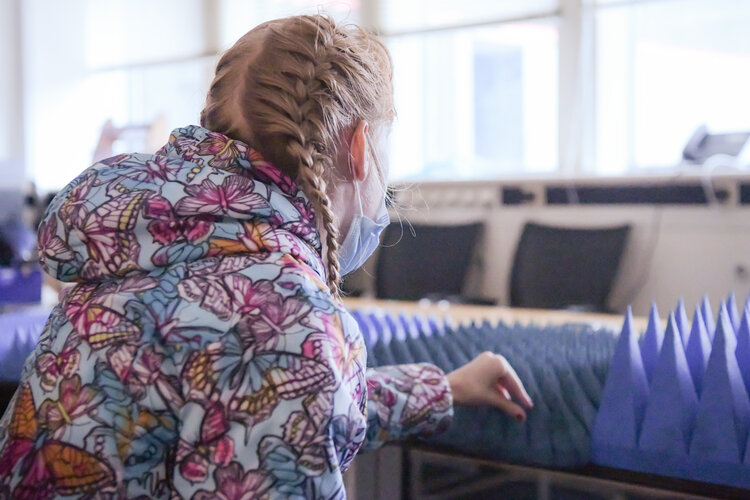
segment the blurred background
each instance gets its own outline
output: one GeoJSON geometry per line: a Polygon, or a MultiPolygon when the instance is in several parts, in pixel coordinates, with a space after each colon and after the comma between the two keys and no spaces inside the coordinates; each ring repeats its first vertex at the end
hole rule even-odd
{"type": "MultiPolygon", "coordinates": [[[[631,302],[643,314],[652,300],[670,308],[680,295],[693,304],[706,292],[716,302],[732,289],[743,297],[750,290],[746,207],[750,202],[748,139],[750,135],[750,1],[735,0],[215,0],[0,0],[0,191],[0,214],[13,219],[24,199],[36,199],[37,207],[102,154],[157,150],[174,127],[196,123],[219,55],[244,33],[269,18],[324,11],[344,22],[358,23],[384,37],[394,59],[397,118],[389,140],[390,178],[396,185],[398,214],[415,223],[484,223],[470,293],[511,305],[508,288],[521,227],[529,221],[571,226],[632,226],[608,308],[620,312],[631,302]],[[586,195],[588,189],[605,189],[592,199],[586,195]]],[[[348,282],[354,294],[372,293],[374,268],[348,282]]]]}
{"type": "MultiPolygon", "coordinates": [[[[681,162],[683,147],[700,124],[714,132],[750,131],[750,34],[750,4],[742,0],[475,0],[460,2],[445,0],[64,0],[1,0],[1,75],[0,161],[16,163],[17,180],[32,180],[43,190],[59,189],[89,164],[106,119],[118,126],[150,124],[163,116],[162,133],[196,121],[219,54],[253,26],[270,18],[323,10],[344,21],[362,24],[385,37],[394,61],[398,117],[390,142],[392,180],[436,180],[479,179],[532,174],[576,174],[617,175],[672,169],[681,162]]],[[[129,151],[126,139],[114,146],[129,151]]]]}
{"type": "MultiPolygon", "coordinates": [[[[734,307],[737,315],[750,314],[750,109],[750,0],[0,0],[0,412],[15,390],[23,361],[32,350],[58,296],[50,279],[45,288],[34,251],[36,224],[50,197],[96,160],[116,153],[157,151],[174,128],[196,123],[219,56],[238,38],[262,21],[290,15],[325,12],[342,22],[356,23],[381,36],[392,53],[397,116],[387,147],[394,200],[382,247],[363,268],[345,279],[344,287],[353,309],[368,305],[367,298],[435,301],[444,312],[445,301],[622,314],[630,304],[635,314],[644,317],[655,303],[664,318],[682,297],[690,319],[701,302],[704,314],[715,316],[721,301],[734,307]]],[[[446,482],[464,483],[452,456],[431,469],[397,449],[387,448],[379,455],[364,455],[348,479],[357,499],[397,498],[413,476],[412,493],[437,477],[433,498],[466,498],[466,493],[438,496],[446,482]]],[[[598,498],[618,498],[607,484],[598,498]]],[[[480,318],[499,310],[483,308],[480,318]]]]}

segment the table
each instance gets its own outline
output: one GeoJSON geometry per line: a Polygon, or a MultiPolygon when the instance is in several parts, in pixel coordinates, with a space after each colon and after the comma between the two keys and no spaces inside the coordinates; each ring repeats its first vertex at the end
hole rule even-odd
{"type": "MultiPolygon", "coordinates": [[[[433,315],[442,318],[448,318],[455,323],[460,324],[476,321],[484,321],[529,324],[548,325],[571,323],[585,323],[596,328],[601,327],[619,332],[623,323],[623,315],[581,312],[562,310],[551,310],[524,308],[514,308],[503,306],[495,306],[452,304],[446,301],[438,302],[422,301],[418,302],[387,300],[363,298],[345,298],[344,303],[349,310],[359,309],[378,308],[395,313],[433,315]]],[[[648,319],[644,317],[634,317],[634,328],[640,332],[646,329],[648,319]]]]}

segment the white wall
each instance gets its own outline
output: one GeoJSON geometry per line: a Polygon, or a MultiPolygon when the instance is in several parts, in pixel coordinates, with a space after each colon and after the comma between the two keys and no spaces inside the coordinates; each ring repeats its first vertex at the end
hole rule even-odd
{"type": "MultiPolygon", "coordinates": [[[[663,316],[673,308],[680,297],[684,298],[690,314],[694,305],[707,293],[714,308],[733,290],[742,302],[750,291],[750,206],[737,204],[736,178],[716,180],[732,191],[728,204],[719,206],[639,205],[577,205],[559,206],[539,204],[512,206],[500,204],[501,182],[437,184],[414,185],[399,193],[400,215],[415,223],[455,223],[481,220],[487,224],[482,255],[482,268],[473,274],[478,283],[472,293],[497,299],[502,304],[508,304],[508,285],[513,256],[524,223],[528,221],[572,227],[589,227],[631,224],[632,228],[615,287],[610,297],[610,306],[621,312],[631,303],[636,314],[645,315],[653,299],[663,316]]],[[[545,181],[523,181],[524,189],[542,193],[545,181]]],[[[505,182],[515,186],[520,183],[505,182]]]]}
{"type": "Polygon", "coordinates": [[[0,0],[0,69],[0,137],[0,187],[20,187],[24,181],[23,160],[24,145],[23,130],[24,126],[23,119],[22,84],[23,80],[20,53],[20,0],[0,0]]]}

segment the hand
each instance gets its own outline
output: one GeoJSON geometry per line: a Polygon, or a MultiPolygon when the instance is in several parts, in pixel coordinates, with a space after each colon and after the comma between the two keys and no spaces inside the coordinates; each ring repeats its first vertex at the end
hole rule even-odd
{"type": "Polygon", "coordinates": [[[533,407],[533,403],[513,368],[503,356],[491,352],[485,351],[467,364],[455,370],[447,375],[455,404],[472,406],[491,405],[496,407],[517,420],[522,421],[526,420],[526,413],[522,407],[512,400],[518,401],[529,410],[533,407]]]}

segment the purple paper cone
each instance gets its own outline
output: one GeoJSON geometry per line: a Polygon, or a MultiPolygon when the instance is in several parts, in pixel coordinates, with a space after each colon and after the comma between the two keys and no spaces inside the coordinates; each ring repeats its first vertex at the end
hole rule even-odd
{"type": "Polygon", "coordinates": [[[636,448],[648,396],[648,386],[635,331],[632,324],[632,311],[628,308],[622,330],[611,361],[592,435],[592,452],[611,447],[631,449],[636,448]]]}
{"type": "Polygon", "coordinates": [[[696,307],[694,314],[691,331],[686,350],[686,357],[688,365],[694,384],[697,394],[700,395],[702,390],[702,384],[711,349],[711,345],[706,331],[700,307],[696,307]]]}
{"type": "Polygon", "coordinates": [[[741,463],[747,440],[747,430],[750,419],[750,404],[735,357],[736,341],[735,337],[731,332],[731,324],[725,307],[721,307],[710,356],[703,381],[703,388],[698,407],[695,426],[690,446],[690,457],[729,463],[741,463]]]}
{"type": "Polygon", "coordinates": [[[686,457],[696,414],[698,401],[674,315],[670,314],[662,348],[654,372],[649,392],[649,401],[645,411],[642,430],[639,439],[639,449],[646,451],[651,451],[686,457]]]}
{"type": "Polygon", "coordinates": [[[657,361],[662,344],[664,335],[656,304],[652,302],[647,328],[643,338],[643,343],[641,349],[643,364],[647,379],[650,383],[655,365],[657,361]]]}
{"type": "Polygon", "coordinates": [[[713,341],[714,332],[716,326],[714,320],[713,312],[707,295],[704,295],[702,301],[701,306],[702,310],[701,312],[705,323],[706,331],[708,335],[710,340],[713,341]]]}
{"type": "Polygon", "coordinates": [[[683,346],[683,350],[686,347],[689,339],[691,329],[691,325],[688,319],[683,298],[680,298],[675,311],[675,320],[681,339],[683,346]]]}

